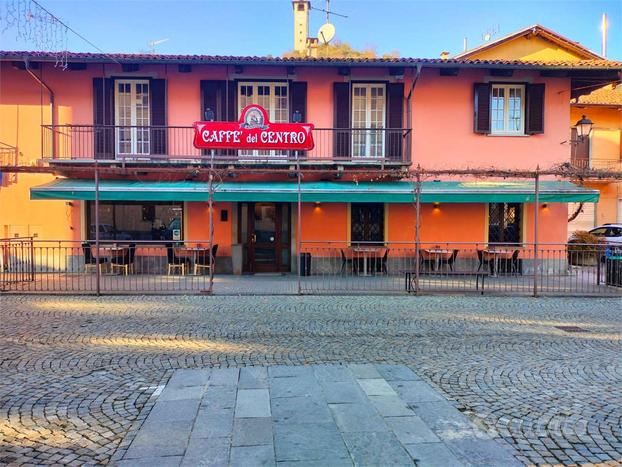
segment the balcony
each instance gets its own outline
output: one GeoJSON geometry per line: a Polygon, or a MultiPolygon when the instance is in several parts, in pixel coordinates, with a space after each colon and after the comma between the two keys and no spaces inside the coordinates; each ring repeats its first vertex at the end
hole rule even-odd
{"type": "Polygon", "coordinates": [[[411,129],[386,129],[358,128],[354,129],[316,128],[313,132],[315,147],[312,151],[279,151],[223,150],[202,151],[193,147],[194,128],[187,126],[143,126],[43,125],[43,159],[54,164],[74,164],[98,162],[104,164],[128,163],[137,165],[146,164],[207,164],[213,160],[215,164],[245,166],[250,165],[291,164],[298,161],[307,166],[343,166],[350,165],[393,167],[410,165],[411,129]]]}
{"type": "Polygon", "coordinates": [[[603,171],[613,171],[618,172],[622,171],[622,160],[620,159],[592,157],[584,157],[571,155],[571,165],[577,169],[603,171]]]}

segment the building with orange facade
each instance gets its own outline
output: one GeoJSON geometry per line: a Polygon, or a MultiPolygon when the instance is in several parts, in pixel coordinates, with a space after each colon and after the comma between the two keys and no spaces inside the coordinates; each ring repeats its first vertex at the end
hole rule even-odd
{"type": "Polygon", "coordinates": [[[533,243],[534,210],[539,212],[540,243],[564,243],[567,238],[568,202],[596,202],[599,193],[563,180],[548,179],[541,182],[540,203],[535,206],[533,181],[429,177],[422,183],[420,232],[416,233],[413,168],[438,169],[493,167],[511,170],[532,170],[560,165],[570,160],[568,141],[569,102],[585,85],[618,80],[622,64],[600,59],[561,60],[538,57],[532,62],[509,59],[348,59],[239,57],[69,53],[67,70],[55,67],[55,54],[42,52],[0,52],[0,141],[9,148],[4,157],[34,169],[5,174],[0,193],[0,232],[4,237],[35,236],[40,239],[93,240],[97,230],[94,211],[96,167],[99,175],[99,231],[102,241],[202,242],[209,238],[208,165],[216,164],[213,201],[214,243],[218,243],[218,272],[296,271],[296,240],[340,244],[414,242],[418,235],[421,242],[533,243]],[[250,103],[265,107],[271,122],[301,121],[314,124],[315,149],[308,151],[198,150],[193,147],[193,122],[200,120],[237,121],[241,110],[250,103]],[[296,207],[298,166],[302,175],[300,216],[296,207]]]}
{"type": "MultiPolygon", "coordinates": [[[[592,169],[622,173],[622,88],[618,79],[611,83],[603,86],[596,83],[587,83],[580,95],[572,98],[570,102],[571,110],[569,123],[572,132],[566,142],[570,150],[570,164],[580,169],[592,169]],[[593,128],[588,137],[582,140],[578,139],[574,125],[584,116],[593,122],[593,128]]],[[[603,57],[575,42],[538,24],[520,30],[457,55],[456,58],[480,59],[505,59],[531,61],[536,60],[548,60],[577,61],[589,59],[603,60],[603,57]]],[[[589,230],[597,225],[622,222],[622,183],[605,177],[599,180],[586,180],[584,186],[599,190],[600,196],[598,203],[570,203],[569,209],[572,220],[569,224],[569,232],[580,230],[589,230]]]]}

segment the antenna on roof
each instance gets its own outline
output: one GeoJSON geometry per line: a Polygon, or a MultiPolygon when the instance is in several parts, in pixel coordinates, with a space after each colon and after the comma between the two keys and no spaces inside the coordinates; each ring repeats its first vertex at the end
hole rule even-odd
{"type": "Polygon", "coordinates": [[[608,23],[607,13],[603,13],[602,15],[601,26],[602,37],[601,44],[601,54],[603,58],[606,58],[607,48],[608,23]]]}
{"type": "Polygon", "coordinates": [[[152,40],[148,42],[149,48],[148,53],[151,54],[155,54],[155,47],[160,44],[165,42],[169,41],[169,38],[163,38],[165,39],[153,40],[152,40]]]}
{"type": "Polygon", "coordinates": [[[500,29],[499,25],[497,24],[492,26],[482,33],[482,39],[485,43],[486,42],[490,41],[493,37],[499,33],[500,29]]]}
{"type": "Polygon", "coordinates": [[[348,18],[348,16],[330,11],[330,0],[326,0],[326,9],[317,8],[310,5],[310,9],[318,11],[321,11],[326,13],[326,19],[327,23],[330,23],[330,16],[331,14],[337,16],[345,18],[348,18]]]}

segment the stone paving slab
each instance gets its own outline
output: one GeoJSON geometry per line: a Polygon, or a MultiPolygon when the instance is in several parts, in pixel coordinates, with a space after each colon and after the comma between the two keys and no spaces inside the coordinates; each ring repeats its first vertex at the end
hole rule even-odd
{"type": "Polygon", "coordinates": [[[495,439],[472,423],[433,388],[407,367],[400,365],[352,364],[348,365],[277,366],[197,371],[179,370],[174,373],[118,465],[135,465],[286,466],[419,466],[508,466],[521,465],[502,439],[495,439]]]}

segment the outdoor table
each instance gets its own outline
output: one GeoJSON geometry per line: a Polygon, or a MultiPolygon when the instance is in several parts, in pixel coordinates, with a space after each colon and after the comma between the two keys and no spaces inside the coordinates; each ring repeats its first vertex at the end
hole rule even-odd
{"type": "MultiPolygon", "coordinates": [[[[189,257],[191,258],[192,265],[196,264],[199,254],[209,251],[210,248],[197,246],[198,247],[180,247],[176,248],[180,256],[189,257]]],[[[193,274],[188,273],[192,276],[193,274]]]]}
{"type": "Polygon", "coordinates": [[[356,257],[362,257],[363,261],[363,270],[362,274],[359,270],[358,274],[364,276],[369,276],[370,274],[368,271],[368,257],[372,257],[372,254],[375,259],[377,256],[377,254],[381,247],[351,247],[351,251],[357,255],[356,257]]]}
{"type": "Polygon", "coordinates": [[[434,270],[439,270],[440,266],[441,259],[449,259],[453,253],[452,250],[437,248],[431,248],[430,249],[426,249],[422,250],[424,257],[431,258],[434,260],[434,270]]]}
{"type": "Polygon", "coordinates": [[[491,276],[495,278],[498,274],[499,264],[500,259],[508,259],[512,257],[514,250],[489,248],[483,250],[484,258],[488,260],[492,259],[491,266],[491,276]]]}

